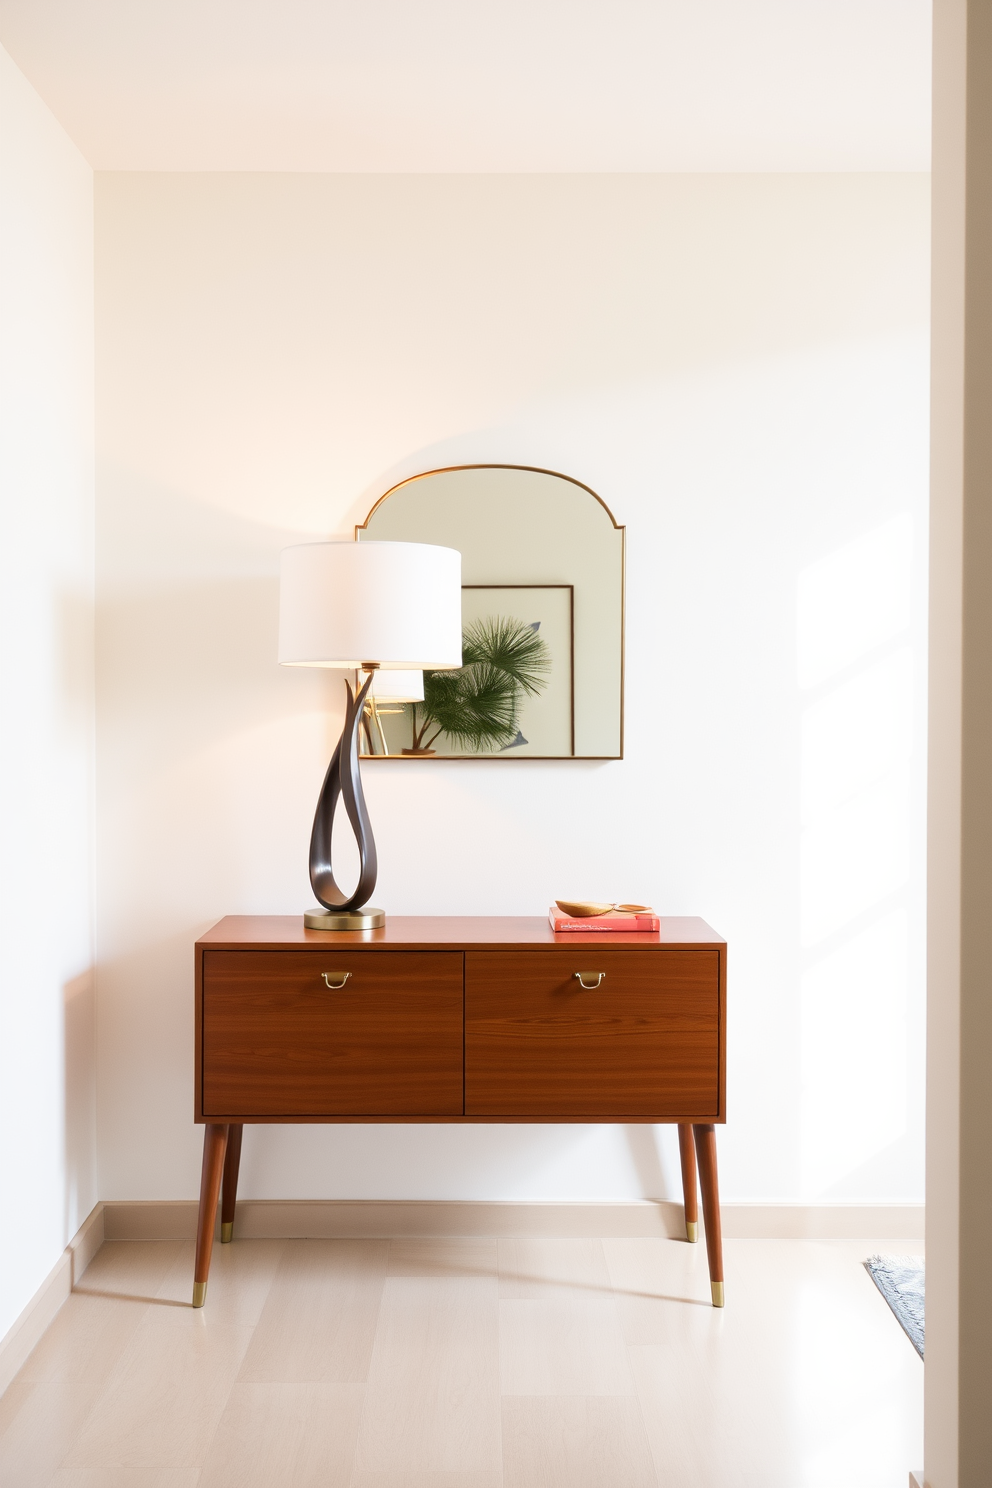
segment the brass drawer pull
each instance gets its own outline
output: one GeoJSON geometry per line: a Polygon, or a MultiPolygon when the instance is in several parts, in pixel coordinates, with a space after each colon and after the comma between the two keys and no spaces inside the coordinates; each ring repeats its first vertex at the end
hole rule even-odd
{"type": "Polygon", "coordinates": [[[344,987],[346,983],[350,978],[352,974],[347,971],[337,971],[333,972],[324,972],[322,975],[325,983],[329,989],[335,990],[339,990],[344,987]]]}
{"type": "Polygon", "coordinates": [[[605,978],[606,973],[591,971],[578,971],[573,974],[584,990],[593,990],[597,989],[605,978]]]}

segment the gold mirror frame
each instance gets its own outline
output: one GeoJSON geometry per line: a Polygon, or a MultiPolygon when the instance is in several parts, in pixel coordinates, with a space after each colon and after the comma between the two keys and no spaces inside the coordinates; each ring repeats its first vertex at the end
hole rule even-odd
{"type": "MultiPolygon", "coordinates": [[[[626,527],[618,522],[608,505],[595,490],[580,480],[550,468],[499,462],[477,462],[434,468],[400,480],[375,500],[363,522],[355,524],[354,534],[356,542],[369,533],[369,525],[376,513],[388,500],[406,487],[438,475],[477,470],[499,470],[529,473],[549,477],[569,483],[593,498],[604,511],[614,529],[620,536],[620,586],[619,749],[617,754],[587,754],[521,755],[504,752],[426,756],[370,753],[361,755],[363,760],[427,758],[449,762],[464,760],[505,760],[604,761],[624,759],[625,703],[626,583],[626,527]]],[[[510,584],[495,584],[494,587],[515,587],[510,584]]],[[[463,587],[491,587],[470,584],[463,587]]],[[[574,720],[573,716],[573,748],[574,752],[574,720]]]]}

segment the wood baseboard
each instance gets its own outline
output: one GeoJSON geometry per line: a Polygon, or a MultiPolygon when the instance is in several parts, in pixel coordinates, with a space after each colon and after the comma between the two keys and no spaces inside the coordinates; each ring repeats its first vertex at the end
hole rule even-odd
{"type": "MultiPolygon", "coordinates": [[[[307,1238],[433,1236],[564,1237],[587,1238],[637,1237],[684,1238],[683,1206],[672,1201],[566,1202],[434,1201],[272,1201],[246,1200],[238,1202],[236,1228],[238,1238],[307,1238]]],[[[820,1206],[724,1204],[721,1209],[725,1239],[896,1239],[923,1242],[924,1206],[820,1206]]],[[[104,1206],[104,1230],[108,1241],[195,1237],[198,1203],[189,1201],[107,1201],[104,1206]]]]}
{"type": "Polygon", "coordinates": [[[0,1341],[0,1395],[5,1391],[36,1345],[69,1295],[75,1283],[104,1242],[104,1205],[98,1203],[77,1232],[51,1271],[7,1333],[0,1341]]]}
{"type": "Polygon", "coordinates": [[[68,1248],[72,1255],[73,1261],[73,1286],[86,1270],[90,1262],[104,1243],[105,1235],[105,1205],[100,1201],[91,1212],[70,1243],[68,1248]]]}

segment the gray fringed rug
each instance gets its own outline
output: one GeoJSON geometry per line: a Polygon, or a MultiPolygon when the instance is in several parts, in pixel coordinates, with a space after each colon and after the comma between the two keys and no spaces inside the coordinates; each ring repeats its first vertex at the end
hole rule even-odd
{"type": "Polygon", "coordinates": [[[922,1256],[890,1256],[872,1255],[864,1264],[873,1280],[920,1356],[924,1358],[925,1316],[925,1265],[922,1256]]]}

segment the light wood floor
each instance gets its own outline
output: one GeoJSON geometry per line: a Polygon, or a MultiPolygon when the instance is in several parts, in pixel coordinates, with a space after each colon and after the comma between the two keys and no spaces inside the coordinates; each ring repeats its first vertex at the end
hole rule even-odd
{"type": "Polygon", "coordinates": [[[664,1240],[473,1240],[247,1241],[215,1248],[206,1309],[189,1308],[193,1246],[182,1242],[118,1242],[105,1245],[0,1403],[0,1483],[5,1488],[412,1488],[810,1488],[905,1488],[909,1470],[922,1462],[922,1365],[859,1262],[874,1249],[906,1252],[906,1242],[727,1241],[727,1308],[710,1308],[704,1246],[664,1240]]]}

